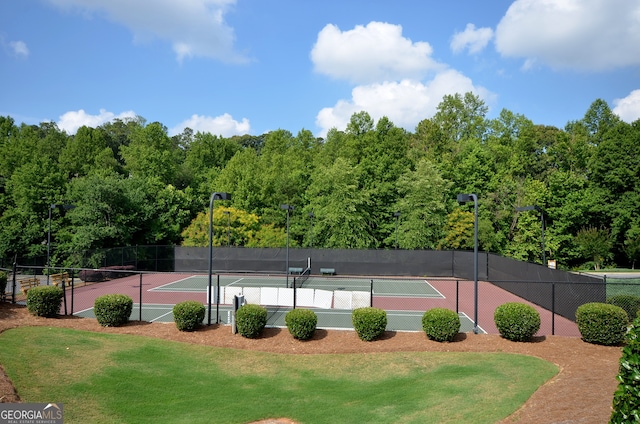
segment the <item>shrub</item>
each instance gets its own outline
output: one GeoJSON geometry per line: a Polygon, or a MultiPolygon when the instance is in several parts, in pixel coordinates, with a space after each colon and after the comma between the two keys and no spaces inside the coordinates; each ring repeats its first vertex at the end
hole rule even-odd
{"type": "Polygon", "coordinates": [[[539,312],[533,307],[526,304],[515,302],[508,302],[497,307],[494,313],[494,321],[498,329],[501,336],[512,341],[529,341],[539,329],[541,322],[539,312]]]}
{"type": "Polygon", "coordinates": [[[285,314],[285,322],[290,333],[295,338],[301,340],[307,340],[311,338],[316,330],[317,322],[317,315],[312,310],[306,309],[294,309],[285,314]]]}
{"type": "Polygon", "coordinates": [[[205,307],[202,303],[195,301],[185,301],[175,305],[173,308],[173,315],[176,326],[179,331],[193,331],[201,325],[205,316],[205,307]]]}
{"type": "Polygon", "coordinates": [[[634,321],[640,309],[640,296],[622,294],[609,297],[606,301],[607,304],[615,305],[620,307],[626,311],[629,318],[629,322],[634,321]]]}
{"type": "Polygon", "coordinates": [[[94,305],[94,312],[97,319],[100,324],[105,327],[114,327],[122,325],[128,321],[132,311],[133,303],[132,299],[129,296],[120,294],[108,294],[96,298],[94,305]]]}
{"type": "Polygon", "coordinates": [[[38,286],[30,289],[27,293],[27,309],[32,315],[46,317],[55,317],[60,310],[63,296],[63,292],[62,288],[51,286],[38,286]]]}
{"type": "Polygon", "coordinates": [[[636,318],[625,337],[626,345],[623,349],[617,379],[619,383],[614,395],[612,413],[610,420],[611,423],[640,422],[640,380],[638,377],[640,374],[640,318],[636,318]]]}
{"type": "Polygon", "coordinates": [[[623,340],[627,330],[628,320],[628,316],[626,311],[618,306],[604,303],[595,302],[580,305],[576,311],[576,321],[583,340],[590,343],[605,345],[619,345],[623,340]]]}
{"type": "Polygon", "coordinates": [[[359,338],[364,341],[371,341],[383,334],[386,328],[387,322],[387,318],[386,311],[378,308],[368,307],[353,309],[352,317],[352,321],[355,330],[359,338]]]}
{"type": "Polygon", "coordinates": [[[454,337],[458,334],[461,324],[458,314],[454,311],[444,308],[434,308],[425,312],[422,318],[422,327],[428,338],[440,342],[449,341],[453,341],[454,337]]]}
{"type": "Polygon", "coordinates": [[[267,317],[267,310],[263,306],[252,304],[246,304],[237,309],[236,315],[236,327],[238,333],[247,338],[256,338],[259,336],[266,325],[267,317]]]}
{"type": "Polygon", "coordinates": [[[85,282],[100,282],[104,280],[104,276],[102,272],[97,270],[81,270],[78,274],[79,279],[85,282]]]}

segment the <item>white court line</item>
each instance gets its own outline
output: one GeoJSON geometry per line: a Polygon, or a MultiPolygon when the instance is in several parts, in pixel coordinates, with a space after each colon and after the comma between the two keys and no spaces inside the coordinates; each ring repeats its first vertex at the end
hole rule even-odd
{"type": "Polygon", "coordinates": [[[425,279],[424,282],[428,284],[440,297],[445,298],[445,296],[434,287],[429,281],[425,279]]]}
{"type": "Polygon", "coordinates": [[[162,285],[158,286],[148,290],[149,291],[154,291],[158,289],[162,289],[163,288],[179,282],[185,281],[191,278],[196,277],[198,277],[196,275],[192,275],[187,277],[162,285]]]}
{"type": "MultiPolygon", "coordinates": [[[[462,312],[458,312],[459,317],[460,315],[464,317],[469,321],[474,324],[474,327],[476,324],[466,313],[462,312]]],[[[483,332],[484,334],[488,334],[481,326],[477,326],[479,330],[483,332]]]]}
{"type": "Polygon", "coordinates": [[[231,286],[244,280],[246,278],[242,277],[228,284],[225,284],[225,286],[231,286]]]}

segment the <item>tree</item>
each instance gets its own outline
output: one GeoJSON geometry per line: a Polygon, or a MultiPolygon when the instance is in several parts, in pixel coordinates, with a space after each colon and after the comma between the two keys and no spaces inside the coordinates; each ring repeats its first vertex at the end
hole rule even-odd
{"type": "MultiPolygon", "coordinates": [[[[447,201],[450,197],[450,190],[451,183],[443,179],[435,165],[426,159],[422,159],[416,166],[415,171],[408,171],[397,180],[399,199],[395,206],[396,210],[400,212],[402,219],[398,231],[399,246],[405,249],[436,249],[440,240],[444,237],[444,232],[447,216],[447,201]]],[[[389,240],[386,244],[391,244],[389,240]]]]}
{"type": "Polygon", "coordinates": [[[474,215],[472,212],[464,211],[458,207],[453,209],[453,211],[448,214],[444,240],[441,241],[440,248],[447,249],[473,249],[475,245],[474,234],[474,215]]]}
{"type": "Polygon", "coordinates": [[[594,268],[598,270],[612,257],[611,250],[612,245],[609,230],[590,227],[581,229],[576,235],[574,239],[582,258],[592,261],[594,268]]]}
{"type": "Polygon", "coordinates": [[[338,158],[332,166],[318,168],[312,176],[312,180],[307,192],[306,196],[310,201],[308,206],[314,213],[317,218],[314,228],[314,245],[330,248],[368,248],[374,246],[375,240],[370,231],[368,209],[370,198],[368,193],[359,187],[359,177],[355,168],[342,158],[338,158]]]}
{"type": "Polygon", "coordinates": [[[164,184],[173,184],[178,174],[178,164],[181,163],[179,151],[167,134],[167,130],[162,124],[155,122],[143,128],[138,128],[133,131],[130,144],[121,146],[120,151],[125,163],[125,170],[131,175],[142,178],[155,177],[159,178],[164,184]]]}
{"type": "Polygon", "coordinates": [[[90,173],[113,170],[118,172],[120,168],[116,159],[113,155],[113,151],[108,144],[107,136],[104,130],[100,129],[95,129],[85,126],[81,126],[74,136],[70,138],[61,152],[59,159],[59,167],[69,176],[84,176],[90,173]]]}

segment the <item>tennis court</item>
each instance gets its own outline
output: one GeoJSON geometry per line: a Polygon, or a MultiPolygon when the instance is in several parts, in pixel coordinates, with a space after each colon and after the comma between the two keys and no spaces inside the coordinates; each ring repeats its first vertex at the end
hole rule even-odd
{"type": "MultiPolygon", "coordinates": [[[[450,303],[442,293],[425,279],[415,278],[347,278],[332,276],[309,276],[299,288],[298,276],[239,274],[212,275],[211,284],[212,289],[211,322],[218,322],[224,325],[231,324],[234,296],[244,296],[246,302],[264,305],[268,310],[267,327],[286,327],[284,317],[294,306],[312,309],[318,317],[317,328],[332,329],[352,329],[351,311],[357,307],[370,306],[386,309],[388,321],[387,329],[393,331],[422,331],[421,320],[424,313],[428,308],[438,304],[443,307],[451,307],[450,303]],[[215,292],[219,292],[219,305],[215,302],[215,292]]],[[[139,304],[135,303],[130,319],[154,322],[173,322],[172,308],[174,304],[187,298],[208,304],[209,275],[193,275],[177,275],[173,280],[147,288],[144,297],[157,303],[144,303],[140,312],[139,304]]],[[[466,314],[460,312],[461,332],[473,331],[474,324],[466,314]]],[[[75,313],[76,316],[94,317],[93,308],[89,307],[75,313]]],[[[209,321],[208,308],[205,323],[209,321]]]]}

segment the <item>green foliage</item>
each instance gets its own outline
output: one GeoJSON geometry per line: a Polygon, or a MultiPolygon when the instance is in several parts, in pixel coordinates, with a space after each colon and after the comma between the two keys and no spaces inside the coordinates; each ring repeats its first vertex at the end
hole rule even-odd
{"type": "Polygon", "coordinates": [[[629,323],[635,320],[637,316],[640,309],[640,296],[625,294],[621,294],[608,297],[606,301],[607,304],[615,305],[620,307],[625,310],[629,318],[629,323]]]}
{"type": "Polygon", "coordinates": [[[594,302],[580,305],[576,311],[576,323],[584,341],[589,343],[605,345],[618,345],[623,341],[627,328],[629,318],[626,311],[619,306],[603,303],[594,302]]]}
{"type": "Polygon", "coordinates": [[[204,305],[202,303],[194,301],[184,301],[173,306],[173,315],[176,326],[179,331],[192,331],[198,328],[202,323],[204,319],[206,310],[204,305]]]}
{"type": "Polygon", "coordinates": [[[54,317],[58,315],[61,306],[63,295],[63,289],[55,286],[38,286],[30,289],[27,293],[27,309],[32,315],[46,317],[54,317]]]}
{"type": "Polygon", "coordinates": [[[317,324],[317,315],[312,310],[306,309],[298,309],[300,308],[289,311],[285,316],[285,323],[291,335],[295,338],[301,340],[308,340],[314,335],[317,324]]]}
{"type": "Polygon", "coordinates": [[[458,333],[461,326],[460,318],[456,312],[445,308],[432,308],[424,313],[422,320],[422,328],[425,332],[428,338],[440,342],[451,342],[458,333]]]}
{"type": "Polygon", "coordinates": [[[620,361],[619,372],[617,376],[618,386],[614,394],[612,412],[609,422],[613,424],[620,424],[640,421],[640,318],[636,318],[625,337],[625,346],[622,350],[622,354],[620,361]]]}
{"type": "Polygon", "coordinates": [[[382,309],[370,307],[364,307],[353,310],[352,315],[352,322],[355,330],[359,338],[364,341],[371,341],[377,338],[383,334],[386,328],[387,322],[387,317],[386,312],[382,309]]]}
{"type": "Polygon", "coordinates": [[[129,296],[121,294],[106,294],[95,299],[94,306],[94,313],[99,324],[105,327],[114,327],[123,325],[128,321],[132,311],[133,301],[129,296]]]}
{"type": "Polygon", "coordinates": [[[236,322],[237,332],[244,337],[249,338],[257,338],[266,326],[267,318],[267,312],[266,308],[259,305],[251,304],[246,304],[237,309],[236,315],[236,322]]]}
{"type": "Polygon", "coordinates": [[[611,254],[612,240],[608,230],[591,227],[581,229],[575,237],[575,242],[582,257],[593,262],[595,270],[599,270],[604,265],[607,260],[611,259],[611,254]]]}
{"type": "Polygon", "coordinates": [[[509,340],[516,341],[529,341],[539,329],[541,323],[540,316],[537,310],[531,306],[526,304],[515,302],[508,302],[497,307],[494,313],[494,321],[498,329],[501,336],[509,340]]]}

